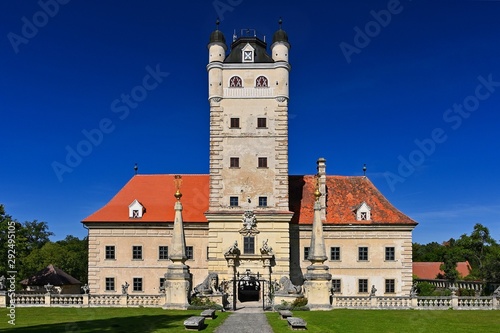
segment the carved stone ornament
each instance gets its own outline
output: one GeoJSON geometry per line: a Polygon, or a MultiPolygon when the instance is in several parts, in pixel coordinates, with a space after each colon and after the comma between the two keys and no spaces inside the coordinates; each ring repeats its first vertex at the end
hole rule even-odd
{"type": "Polygon", "coordinates": [[[278,96],[280,97],[276,97],[276,100],[281,103],[286,101],[286,97],[282,96],[278,96]]]}
{"type": "Polygon", "coordinates": [[[256,219],[255,214],[251,211],[245,211],[242,220],[243,224],[243,228],[239,230],[240,234],[247,236],[251,235],[252,236],[258,234],[259,232],[256,228],[256,219]]]}

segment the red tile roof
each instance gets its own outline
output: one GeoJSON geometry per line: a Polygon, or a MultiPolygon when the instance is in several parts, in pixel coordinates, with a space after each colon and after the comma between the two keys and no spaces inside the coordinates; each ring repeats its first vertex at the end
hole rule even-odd
{"type": "MultiPolygon", "coordinates": [[[[361,176],[327,176],[326,182],[327,192],[327,211],[325,224],[355,224],[360,225],[365,224],[369,225],[384,224],[401,224],[416,225],[416,222],[398,210],[381,194],[367,177],[361,176]],[[371,219],[367,221],[357,221],[354,209],[359,206],[364,201],[371,209],[371,219]]],[[[313,220],[314,191],[316,182],[315,176],[290,176],[289,180],[290,196],[290,210],[295,212],[292,222],[302,224],[311,224],[313,220]]]]}
{"type": "MultiPolygon", "coordinates": [[[[135,175],[105,206],[81,222],[164,222],[173,221],[174,217],[175,189],[174,182],[174,175],[135,175]],[[129,218],[128,206],[136,199],[147,209],[142,218],[138,219],[129,218]]],[[[414,221],[392,206],[387,200],[366,177],[327,176],[327,217],[326,224],[398,224],[417,225],[414,221]],[[363,202],[371,207],[371,220],[365,221],[357,221],[353,209],[363,202]]],[[[188,222],[207,222],[204,213],[208,210],[209,188],[209,175],[182,175],[182,187],[183,221],[188,222]]],[[[311,224],[313,220],[313,215],[315,176],[289,176],[289,203],[290,211],[295,212],[292,223],[311,224]]]]}
{"type": "MultiPolygon", "coordinates": [[[[85,222],[128,222],[132,221],[143,222],[165,222],[174,220],[174,205],[176,200],[174,196],[176,190],[174,182],[174,175],[135,175],[106,205],[96,212],[82,221],[85,222]],[[138,219],[129,218],[129,212],[128,207],[136,198],[146,209],[142,218],[138,219]]],[[[207,222],[204,214],[208,209],[209,187],[209,175],[182,175],[182,183],[181,187],[183,210],[183,222],[207,222]]]]}
{"type": "MultiPolygon", "coordinates": [[[[442,262],[413,262],[413,275],[417,276],[420,279],[437,279],[437,275],[440,274],[444,275],[444,272],[440,268],[442,262]]],[[[469,276],[471,268],[468,262],[457,262],[457,270],[462,277],[469,276]]]]}

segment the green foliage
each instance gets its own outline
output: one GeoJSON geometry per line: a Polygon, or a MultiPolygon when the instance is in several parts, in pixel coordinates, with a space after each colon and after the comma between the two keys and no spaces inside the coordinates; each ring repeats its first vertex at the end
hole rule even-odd
{"type": "Polygon", "coordinates": [[[463,288],[459,289],[458,294],[460,296],[475,296],[475,290],[469,289],[461,289],[463,288]]]}
{"type": "Polygon", "coordinates": [[[16,276],[17,282],[33,275],[40,270],[51,264],[63,270],[83,283],[87,282],[88,243],[86,239],[81,240],[73,236],[68,236],[63,240],[53,243],[48,238],[54,234],[49,231],[48,223],[35,221],[21,223],[6,214],[4,206],[0,203],[0,275],[6,275],[7,270],[15,270],[18,272],[16,276]],[[14,268],[8,266],[12,261],[9,262],[9,254],[14,255],[15,259],[14,268]]]}
{"type": "Polygon", "coordinates": [[[222,311],[223,309],[224,308],[220,305],[216,303],[205,297],[192,297],[188,309],[192,310],[199,309],[214,309],[222,311]]]}
{"type": "Polygon", "coordinates": [[[304,297],[297,297],[292,303],[292,308],[301,307],[303,307],[307,305],[308,301],[308,299],[304,297]]]}
{"type": "Polygon", "coordinates": [[[435,286],[428,282],[419,282],[416,287],[418,296],[433,296],[433,294],[436,288],[435,286]]]}
{"type": "Polygon", "coordinates": [[[442,245],[434,242],[424,245],[416,243],[413,244],[413,262],[420,262],[425,261],[434,262],[444,262],[442,269],[445,275],[441,277],[452,281],[465,278],[471,280],[481,280],[491,282],[500,282],[500,246],[491,236],[488,228],[479,223],[474,226],[474,228],[470,235],[464,234],[457,240],[451,239],[442,245]],[[456,270],[456,262],[468,261],[472,269],[468,277],[461,277],[456,270]]]}
{"type": "Polygon", "coordinates": [[[299,297],[292,301],[291,303],[284,300],[281,301],[281,304],[273,306],[275,311],[286,310],[307,311],[311,310],[307,307],[308,299],[304,297],[299,297]]]}

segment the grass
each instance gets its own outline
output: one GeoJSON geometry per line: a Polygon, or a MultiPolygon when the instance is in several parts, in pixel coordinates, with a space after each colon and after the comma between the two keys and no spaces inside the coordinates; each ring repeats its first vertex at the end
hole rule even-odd
{"type": "MultiPolygon", "coordinates": [[[[55,333],[59,332],[88,333],[107,332],[120,333],[139,332],[143,333],[162,332],[184,332],[183,321],[191,316],[200,314],[202,310],[164,310],[160,308],[16,308],[16,326],[8,324],[8,310],[4,308],[0,310],[0,331],[5,332],[42,333],[48,332],[55,333]]],[[[230,313],[224,312],[217,312],[217,318],[213,320],[205,320],[205,328],[202,332],[213,332],[230,313]]]]}
{"type": "MultiPolygon", "coordinates": [[[[500,311],[496,310],[470,311],[445,310],[441,311],[421,310],[353,310],[337,309],[330,311],[293,311],[295,316],[303,318],[307,323],[307,331],[311,333],[319,332],[323,333],[336,332],[348,333],[352,332],[359,333],[375,332],[380,333],[463,333],[468,332],[495,333],[499,332],[500,322],[500,311]]],[[[159,332],[184,332],[183,320],[193,315],[199,315],[202,310],[165,310],[157,308],[16,308],[16,326],[7,324],[8,319],[8,309],[2,308],[0,312],[0,331],[30,333],[55,332],[89,333],[106,332],[142,332],[146,333],[159,332]]],[[[277,312],[267,312],[266,316],[275,333],[291,332],[285,320],[280,320],[277,312]]],[[[213,320],[205,320],[206,326],[203,332],[213,332],[227,317],[231,313],[225,312],[217,312],[217,318],[213,320]]]]}
{"type": "MultiPolygon", "coordinates": [[[[311,333],[321,332],[364,333],[370,332],[385,333],[463,333],[467,332],[496,333],[500,332],[500,311],[492,310],[469,311],[439,310],[356,310],[339,309],[325,312],[319,311],[295,311],[293,315],[304,319],[307,323],[307,331],[311,333]]],[[[278,313],[266,313],[269,323],[275,333],[290,332],[286,320],[280,320],[278,313]]]]}

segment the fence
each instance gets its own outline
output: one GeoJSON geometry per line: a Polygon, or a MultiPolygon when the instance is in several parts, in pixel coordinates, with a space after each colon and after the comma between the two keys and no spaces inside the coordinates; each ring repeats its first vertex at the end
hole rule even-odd
{"type": "MultiPolygon", "coordinates": [[[[24,294],[20,293],[13,296],[13,303],[18,307],[161,307],[166,303],[165,294],[149,295],[131,295],[123,294],[119,295],[77,294],[72,295],[60,294],[51,294],[47,293],[43,294],[24,294]]],[[[5,307],[7,304],[7,294],[0,294],[0,307],[5,307]]]]}
{"type": "MultiPolygon", "coordinates": [[[[448,309],[463,310],[500,310],[500,300],[496,295],[492,296],[473,297],[457,296],[452,294],[451,296],[438,296],[434,297],[422,296],[411,297],[401,296],[388,297],[384,296],[332,296],[332,308],[365,309],[405,309],[428,310],[444,310],[448,309]]],[[[123,294],[119,295],[97,294],[83,294],[73,295],[51,294],[15,294],[14,299],[16,307],[162,307],[166,302],[166,294],[146,295],[131,295],[123,294]]],[[[0,307],[6,307],[7,296],[5,293],[0,293],[0,307]]]]}

